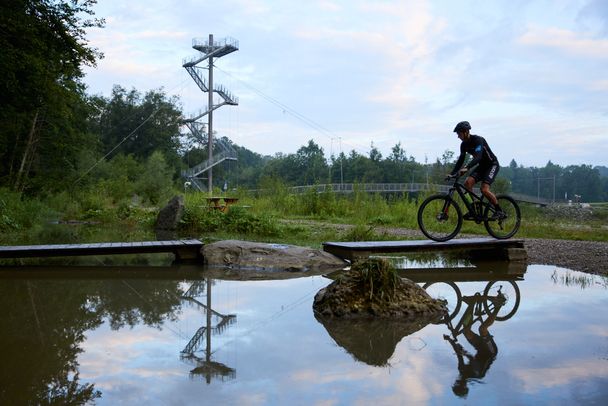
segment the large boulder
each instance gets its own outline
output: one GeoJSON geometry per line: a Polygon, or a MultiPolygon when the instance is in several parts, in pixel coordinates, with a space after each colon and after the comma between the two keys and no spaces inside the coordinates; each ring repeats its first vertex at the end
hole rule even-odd
{"type": "Polygon", "coordinates": [[[446,306],[444,302],[431,298],[424,290],[411,280],[399,277],[396,271],[385,259],[371,259],[355,263],[351,270],[340,275],[334,282],[322,289],[315,295],[313,306],[316,315],[321,318],[375,318],[402,319],[409,320],[413,319],[440,320],[446,313],[446,306]]]}
{"type": "Polygon", "coordinates": [[[324,273],[342,269],[347,265],[345,261],[329,253],[316,249],[283,244],[262,243],[236,240],[226,240],[204,245],[203,250],[204,263],[210,268],[220,268],[235,278],[263,278],[265,274],[275,279],[310,275],[314,273],[324,273]]]}
{"type": "Polygon", "coordinates": [[[184,211],[184,201],[183,196],[179,195],[172,198],[166,206],[161,209],[157,217],[155,225],[155,230],[176,230],[182,218],[184,211]]]}

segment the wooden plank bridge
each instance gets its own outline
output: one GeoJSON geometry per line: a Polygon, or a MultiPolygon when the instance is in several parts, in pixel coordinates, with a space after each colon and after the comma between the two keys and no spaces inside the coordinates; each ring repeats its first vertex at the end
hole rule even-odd
{"type": "Polygon", "coordinates": [[[351,261],[366,258],[373,254],[392,253],[412,253],[458,251],[466,251],[473,253],[475,257],[488,259],[499,260],[521,261],[527,259],[523,240],[519,239],[498,240],[491,238],[472,238],[468,239],[455,239],[444,242],[437,242],[429,240],[380,241],[362,242],[323,242],[323,250],[344,259],[351,261]]]}
{"type": "Polygon", "coordinates": [[[192,260],[201,258],[201,250],[203,243],[198,240],[173,240],[169,241],[120,242],[102,243],[74,244],[35,245],[13,246],[4,246],[0,247],[0,258],[62,257],[68,256],[112,255],[133,254],[168,253],[173,253],[178,261],[187,260],[192,260]]]}

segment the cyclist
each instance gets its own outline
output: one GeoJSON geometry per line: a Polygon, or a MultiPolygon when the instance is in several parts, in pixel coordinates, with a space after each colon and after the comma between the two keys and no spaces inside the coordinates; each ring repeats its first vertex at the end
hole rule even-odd
{"type": "MultiPolygon", "coordinates": [[[[468,176],[464,184],[467,190],[472,191],[473,187],[477,182],[482,181],[480,191],[496,209],[491,219],[501,219],[505,217],[503,212],[499,205],[495,195],[491,192],[490,187],[497,175],[499,170],[499,164],[497,159],[484,138],[480,136],[470,134],[471,126],[468,121],[461,121],[456,126],[453,131],[457,133],[459,139],[462,141],[460,147],[460,155],[450,176],[458,174],[462,176],[474,166],[477,165],[473,172],[468,176]],[[474,157],[468,164],[462,167],[467,153],[474,157]]],[[[469,212],[464,215],[464,218],[468,220],[475,219],[475,213],[469,212]]]]}

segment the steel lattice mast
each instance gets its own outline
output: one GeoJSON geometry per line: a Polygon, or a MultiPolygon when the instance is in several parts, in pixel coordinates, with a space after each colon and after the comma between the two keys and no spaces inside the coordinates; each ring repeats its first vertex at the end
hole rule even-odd
{"type": "Polygon", "coordinates": [[[207,144],[208,150],[208,159],[193,167],[182,172],[182,176],[193,183],[199,190],[203,190],[199,175],[207,171],[208,177],[208,191],[212,194],[212,167],[226,160],[237,160],[236,152],[232,146],[219,140],[216,145],[221,151],[219,155],[213,156],[214,141],[213,136],[213,111],[224,105],[238,105],[238,98],[234,97],[228,90],[221,85],[215,85],[213,81],[213,64],[214,58],[219,58],[238,50],[238,41],[228,37],[214,42],[213,34],[210,34],[208,40],[193,38],[191,47],[199,52],[198,56],[188,59],[184,59],[183,66],[193,79],[201,91],[208,93],[208,104],[206,108],[197,114],[183,121],[195,138],[207,144]],[[204,68],[196,66],[207,60],[208,81],[201,74],[204,68]],[[223,100],[219,103],[214,105],[213,96],[216,92],[223,100]],[[205,133],[205,123],[198,121],[207,115],[206,134],[205,133]]]}

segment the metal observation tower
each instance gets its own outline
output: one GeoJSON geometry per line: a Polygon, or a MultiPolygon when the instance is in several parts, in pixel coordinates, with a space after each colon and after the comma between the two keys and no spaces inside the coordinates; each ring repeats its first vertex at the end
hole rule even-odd
{"type": "Polygon", "coordinates": [[[192,48],[199,51],[198,55],[183,60],[183,65],[202,92],[208,93],[208,106],[192,117],[184,119],[183,123],[187,126],[195,138],[208,148],[208,159],[191,168],[182,172],[182,176],[198,189],[204,191],[205,187],[202,181],[202,174],[207,173],[208,185],[206,189],[212,193],[212,168],[226,160],[237,160],[237,154],[233,147],[219,138],[214,145],[213,134],[213,111],[225,105],[238,105],[238,98],[234,97],[223,85],[214,85],[213,76],[213,58],[219,58],[238,50],[239,45],[237,40],[229,37],[215,41],[211,33],[207,40],[193,38],[192,43],[192,48]],[[215,92],[220,96],[219,103],[215,104],[213,98],[215,92]],[[207,116],[207,123],[199,121],[207,116]],[[207,72],[207,80],[204,74],[205,68],[207,72]],[[214,146],[217,150],[214,156],[214,146]],[[204,66],[196,66],[200,64],[204,66]]]}

